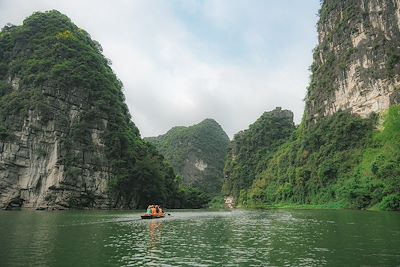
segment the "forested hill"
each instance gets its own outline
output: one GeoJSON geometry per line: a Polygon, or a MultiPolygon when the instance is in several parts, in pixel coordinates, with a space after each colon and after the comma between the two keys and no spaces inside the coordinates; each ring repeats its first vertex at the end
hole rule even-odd
{"type": "Polygon", "coordinates": [[[211,196],[220,193],[222,184],[224,161],[227,153],[229,142],[229,138],[220,125],[214,119],[206,119],[195,125],[188,127],[174,127],[165,134],[157,137],[145,138],[149,142],[153,143],[156,147],[173,167],[177,174],[183,178],[184,184],[197,188],[211,196]]]}
{"type": "Polygon", "coordinates": [[[302,122],[291,139],[278,149],[268,162],[268,166],[253,183],[248,191],[244,186],[239,198],[239,204],[251,206],[266,206],[274,204],[307,204],[346,208],[400,210],[400,108],[398,104],[400,100],[400,46],[400,25],[399,21],[400,1],[372,0],[324,0],[319,14],[320,18],[318,24],[319,44],[314,50],[311,81],[307,91],[306,106],[302,122]]]}
{"type": "Polygon", "coordinates": [[[142,141],[138,130],[133,123],[124,99],[121,82],[114,74],[107,59],[102,55],[102,49],[99,43],[93,40],[87,32],[73,24],[69,18],[57,11],[38,12],[25,19],[22,26],[5,25],[0,34],[0,208],[24,207],[42,209],[88,208],[134,208],[144,206],[151,202],[169,205],[174,202],[178,187],[173,169],[164,162],[162,157],[153,147],[142,141]]]}
{"type": "Polygon", "coordinates": [[[292,112],[288,110],[283,110],[279,107],[269,112],[266,112],[255,122],[249,126],[249,128],[236,134],[230,145],[228,156],[225,163],[224,172],[224,177],[223,191],[224,195],[230,195],[237,199],[241,190],[249,188],[254,180],[268,165],[269,160],[277,149],[281,145],[291,136],[295,129],[292,112]]]}

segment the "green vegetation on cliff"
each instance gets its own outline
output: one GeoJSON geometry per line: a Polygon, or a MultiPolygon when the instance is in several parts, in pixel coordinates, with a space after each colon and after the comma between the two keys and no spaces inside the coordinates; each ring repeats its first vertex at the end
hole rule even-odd
{"type": "Polygon", "coordinates": [[[243,191],[239,198],[239,204],[252,206],[305,204],[364,209],[373,208],[388,210],[400,210],[400,160],[398,150],[400,143],[399,125],[400,117],[398,102],[398,90],[386,91],[385,87],[396,86],[395,78],[400,67],[400,51],[398,45],[400,34],[396,20],[394,3],[381,1],[366,1],[362,3],[355,0],[342,1],[336,0],[325,0],[321,8],[318,26],[319,44],[314,51],[311,80],[306,99],[306,106],[302,123],[290,140],[278,149],[269,162],[268,166],[253,184],[250,190],[243,191]],[[392,105],[386,114],[371,114],[368,119],[349,112],[367,114],[374,102],[383,101],[375,98],[372,92],[376,95],[388,94],[387,100],[392,105]],[[382,81],[386,83],[379,88],[373,86],[382,81]],[[349,111],[339,111],[338,105],[349,111]],[[358,96],[350,101],[345,99],[358,96]],[[354,67],[354,72],[348,70],[354,67]]]}
{"type": "MultiPolygon", "coordinates": [[[[241,192],[238,198],[239,205],[258,206],[306,205],[368,209],[400,210],[400,159],[398,151],[400,144],[399,123],[400,125],[398,78],[400,67],[400,49],[398,45],[400,36],[396,11],[396,3],[391,1],[323,0],[318,24],[319,44],[314,50],[311,79],[305,100],[306,104],[302,123],[288,141],[277,149],[249,189],[244,185],[240,186],[241,192]],[[386,113],[375,114],[371,111],[381,111],[388,106],[392,106],[386,113]]],[[[248,179],[247,173],[243,173],[239,179],[248,179]]],[[[246,145],[245,149],[251,149],[252,145],[246,145]]],[[[254,171],[257,165],[250,165],[254,171]]],[[[262,143],[259,137],[256,142],[262,143]]]]}
{"type": "Polygon", "coordinates": [[[199,189],[202,192],[206,193],[210,196],[220,193],[222,184],[224,161],[227,153],[229,142],[229,138],[219,124],[214,119],[206,119],[198,124],[188,127],[174,127],[165,134],[157,137],[146,138],[146,140],[154,144],[166,159],[173,167],[176,173],[180,175],[183,179],[183,185],[199,189]]]}
{"type": "Polygon", "coordinates": [[[297,129],[295,134],[290,141],[280,148],[271,160],[268,167],[257,181],[253,185],[248,197],[254,202],[270,203],[287,202],[313,204],[319,204],[335,198],[336,190],[332,186],[336,185],[339,176],[344,179],[350,178],[354,166],[360,161],[361,151],[365,142],[370,136],[373,125],[372,120],[364,120],[346,113],[340,112],[332,116],[322,119],[320,123],[311,125],[307,128],[303,124],[297,129]]]}
{"type": "Polygon", "coordinates": [[[287,141],[293,132],[295,128],[293,121],[293,112],[286,110],[282,110],[278,108],[272,111],[264,113],[255,123],[251,124],[247,130],[240,132],[234,136],[234,140],[231,143],[224,170],[225,177],[223,187],[223,191],[224,195],[231,195],[236,198],[239,196],[240,190],[248,189],[254,180],[261,172],[267,168],[269,160],[274,154],[280,145],[287,141]]]}
{"type": "Polygon", "coordinates": [[[138,207],[147,205],[149,201],[170,205],[175,202],[174,198],[178,189],[175,175],[171,167],[164,163],[163,158],[154,148],[142,140],[138,130],[133,123],[124,100],[122,84],[115,75],[109,65],[109,61],[103,56],[100,44],[92,39],[88,33],[74,25],[69,18],[57,11],[38,12],[25,19],[22,26],[7,25],[1,30],[0,37],[0,140],[13,140],[15,132],[20,131],[28,117],[32,115],[36,116],[41,128],[50,127],[59,132],[61,159],[59,163],[65,170],[64,186],[81,184],[87,192],[86,203],[70,198],[68,207],[95,206],[90,190],[86,188],[85,177],[90,177],[91,172],[100,171],[108,174],[107,181],[110,195],[114,200],[113,207],[138,207]]]}
{"type": "Polygon", "coordinates": [[[400,210],[400,117],[400,106],[393,106],[383,115],[384,119],[383,128],[374,131],[370,145],[363,151],[361,163],[355,168],[353,179],[349,180],[345,187],[347,194],[347,198],[354,207],[363,208],[375,206],[380,209],[389,210],[400,210]]]}
{"type": "Polygon", "coordinates": [[[243,204],[248,206],[271,205],[279,203],[294,204],[308,204],[317,205],[328,204],[332,206],[352,208],[378,208],[388,210],[399,210],[400,184],[400,160],[398,152],[400,145],[400,106],[393,106],[384,117],[383,129],[375,130],[376,116],[366,119],[343,112],[336,113],[332,116],[322,119],[318,124],[312,125],[307,128],[302,124],[291,141],[282,146],[270,161],[269,166],[252,186],[251,190],[243,192],[239,201],[243,204]]]}

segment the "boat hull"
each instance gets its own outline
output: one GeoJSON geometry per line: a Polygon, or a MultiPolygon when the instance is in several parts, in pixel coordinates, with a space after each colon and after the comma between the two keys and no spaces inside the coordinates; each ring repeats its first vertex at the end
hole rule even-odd
{"type": "Polygon", "coordinates": [[[141,215],[141,218],[144,219],[155,219],[164,218],[165,216],[165,214],[159,215],[152,215],[144,214],[146,215],[141,215]]]}

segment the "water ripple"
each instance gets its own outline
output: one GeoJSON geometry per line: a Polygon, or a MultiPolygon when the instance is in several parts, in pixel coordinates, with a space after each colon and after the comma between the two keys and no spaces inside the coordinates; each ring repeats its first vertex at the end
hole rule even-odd
{"type": "Polygon", "coordinates": [[[351,262],[355,265],[392,266],[400,265],[400,238],[400,218],[399,214],[374,213],[347,211],[278,211],[243,211],[223,212],[197,211],[171,212],[172,216],[158,220],[140,220],[139,213],[103,212],[40,213],[0,213],[0,238],[1,242],[0,259],[0,266],[24,266],[28,263],[38,266],[60,265],[73,266],[83,265],[92,266],[325,266],[343,266],[351,262]]]}

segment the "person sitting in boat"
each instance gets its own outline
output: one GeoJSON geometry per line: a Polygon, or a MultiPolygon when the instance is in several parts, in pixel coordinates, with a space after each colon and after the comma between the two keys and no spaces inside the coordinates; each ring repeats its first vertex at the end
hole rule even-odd
{"type": "Polygon", "coordinates": [[[156,209],[153,205],[151,209],[151,214],[154,215],[156,215],[157,214],[156,209]]]}
{"type": "Polygon", "coordinates": [[[147,209],[146,214],[147,214],[151,215],[152,213],[152,205],[149,205],[147,209]]]}

